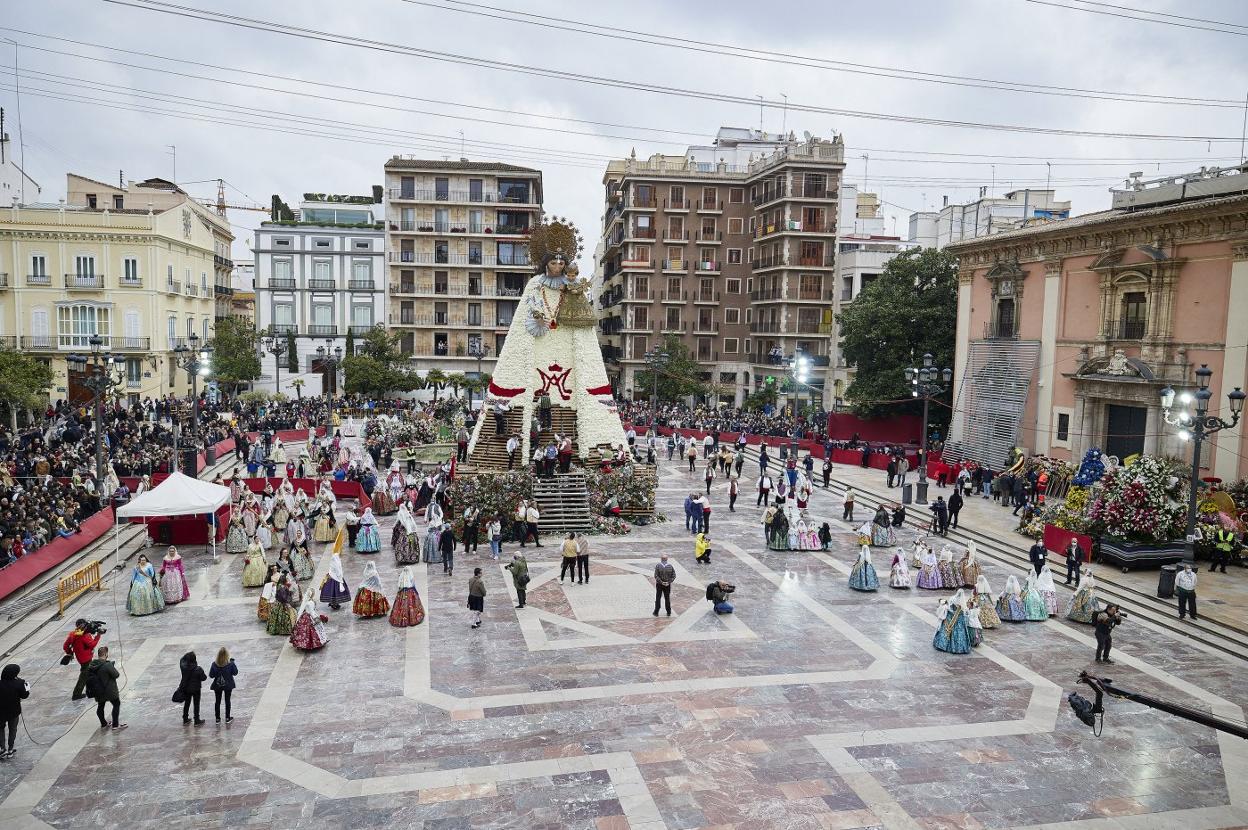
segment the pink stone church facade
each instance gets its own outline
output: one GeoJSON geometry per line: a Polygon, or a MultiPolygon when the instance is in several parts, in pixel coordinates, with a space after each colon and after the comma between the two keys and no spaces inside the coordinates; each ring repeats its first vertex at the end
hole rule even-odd
{"type": "MultiPolygon", "coordinates": [[[[1115,194],[1115,209],[949,245],[959,260],[959,293],[954,388],[954,415],[949,434],[950,453],[1000,469],[1010,445],[1076,462],[1093,446],[1122,459],[1136,452],[1174,456],[1190,463],[1192,449],[1162,417],[1160,390],[1169,385],[1179,391],[1195,389],[1195,370],[1204,363],[1213,371],[1210,413],[1229,418],[1226,394],[1236,387],[1248,388],[1248,168],[1216,181],[1218,195],[1190,197],[1191,183],[1178,199],[1150,189],[1115,194]]],[[[1202,454],[1202,474],[1231,481],[1248,476],[1248,445],[1243,423],[1212,438],[1202,454]]]]}

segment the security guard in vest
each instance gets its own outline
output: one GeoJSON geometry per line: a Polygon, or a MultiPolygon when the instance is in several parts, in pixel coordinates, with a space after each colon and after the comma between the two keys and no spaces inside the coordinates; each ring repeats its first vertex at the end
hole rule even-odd
{"type": "Polygon", "coordinates": [[[1220,528],[1216,534],[1216,540],[1210,573],[1221,567],[1221,573],[1226,573],[1226,566],[1231,556],[1235,540],[1233,532],[1225,528],[1220,528]]]}

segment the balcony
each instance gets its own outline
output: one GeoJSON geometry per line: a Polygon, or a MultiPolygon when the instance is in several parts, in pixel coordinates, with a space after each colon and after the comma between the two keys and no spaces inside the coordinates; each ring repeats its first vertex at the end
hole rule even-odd
{"type": "Polygon", "coordinates": [[[336,287],[336,281],[333,279],[317,278],[309,278],[307,284],[309,289],[316,290],[334,290],[336,287]]]}
{"type": "Polygon", "coordinates": [[[699,291],[694,294],[693,299],[694,303],[713,304],[720,304],[722,297],[720,292],[703,292],[699,291]]]}
{"type": "Polygon", "coordinates": [[[145,352],[150,350],[151,337],[111,337],[111,349],[114,351],[145,352]]]}
{"type": "Polygon", "coordinates": [[[26,284],[29,286],[50,286],[51,284],[50,276],[47,274],[34,274],[26,276],[26,284]]]}
{"type": "Polygon", "coordinates": [[[213,291],[215,295],[231,296],[235,293],[233,287],[227,284],[215,283],[214,282],[213,291]]]}
{"type": "Polygon", "coordinates": [[[838,195],[836,191],[831,191],[825,186],[821,186],[808,184],[804,184],[799,193],[799,198],[818,199],[837,199],[838,195]]]}
{"type": "Polygon", "coordinates": [[[399,264],[434,265],[504,267],[522,267],[527,270],[529,266],[528,258],[518,255],[509,255],[498,257],[491,255],[472,253],[468,254],[428,253],[409,251],[390,251],[387,256],[390,263],[399,264]]]}
{"type": "Polygon", "coordinates": [[[783,255],[771,256],[761,257],[752,261],[751,266],[752,270],[756,271],[776,267],[782,267],[785,263],[785,259],[783,255]]]}
{"type": "Polygon", "coordinates": [[[756,289],[750,292],[750,299],[755,302],[777,300],[784,300],[783,287],[775,287],[773,288],[764,288],[756,289]]]}
{"type": "Polygon", "coordinates": [[[633,239],[654,240],[657,234],[655,228],[635,227],[626,232],[625,239],[633,239]]]}
{"type": "Polygon", "coordinates": [[[141,288],[143,284],[142,279],[138,277],[132,277],[128,278],[123,276],[119,282],[119,288],[141,288]]]}
{"type": "Polygon", "coordinates": [[[417,293],[417,286],[413,283],[403,283],[397,284],[391,283],[390,290],[391,294],[398,295],[409,295],[417,293]]]}
{"type": "Polygon", "coordinates": [[[688,263],[684,260],[663,260],[662,269],[665,273],[688,273],[688,263]]]}
{"type": "Polygon", "coordinates": [[[787,185],[782,181],[775,183],[775,186],[766,187],[760,192],[755,195],[751,200],[754,207],[783,198],[787,195],[787,185]]]}
{"type": "Polygon", "coordinates": [[[990,322],[984,323],[983,336],[983,340],[1019,340],[1019,335],[1016,324],[1013,319],[1002,319],[997,321],[996,325],[990,322]]]}
{"type": "Polygon", "coordinates": [[[217,268],[227,269],[228,270],[233,269],[234,265],[233,260],[218,254],[214,254],[214,263],[217,268]]]}
{"type": "Polygon", "coordinates": [[[663,231],[662,237],[665,242],[674,243],[683,243],[688,241],[690,237],[690,231],[673,229],[670,228],[663,231]]]}
{"type": "Polygon", "coordinates": [[[700,230],[697,234],[696,238],[699,243],[708,244],[720,244],[723,240],[723,231],[712,231],[700,230]]]}
{"type": "Polygon", "coordinates": [[[64,280],[65,288],[72,290],[98,290],[104,287],[104,274],[79,274],[64,274],[64,280]]]}
{"type": "MultiPolygon", "coordinates": [[[[182,285],[181,281],[175,280],[171,280],[167,282],[166,289],[166,293],[178,294],[182,294],[182,285]]],[[[291,280],[291,286],[293,289],[293,280],[291,280]]]]}
{"type": "MultiPolygon", "coordinates": [[[[295,324],[273,324],[269,327],[273,333],[277,335],[298,334],[298,326],[295,324]]],[[[171,338],[171,348],[174,347],[173,338],[171,338]]],[[[180,340],[183,338],[175,338],[180,340]]]]}
{"type": "Polygon", "coordinates": [[[654,271],[654,261],[648,260],[621,260],[621,267],[623,269],[654,271]]]}
{"type": "Polygon", "coordinates": [[[686,333],[684,324],[680,321],[668,320],[662,323],[660,331],[663,334],[674,334],[678,335],[686,333]]]}
{"type": "Polygon", "coordinates": [[[655,291],[641,291],[633,290],[626,295],[622,300],[626,302],[652,302],[655,298],[655,291]]]}
{"type": "Polygon", "coordinates": [[[389,188],[390,200],[430,202],[484,204],[537,205],[530,192],[526,194],[513,192],[483,191],[471,190],[467,191],[435,190],[404,188],[389,188]]]}
{"type": "Polygon", "coordinates": [[[700,261],[696,263],[695,273],[700,274],[710,274],[712,275],[721,273],[721,264],[716,261],[700,261]]]}
{"type": "MultiPolygon", "coordinates": [[[[531,231],[530,227],[526,225],[501,224],[493,232],[500,235],[517,236],[524,236],[529,235],[531,231]]],[[[485,227],[484,233],[488,234],[491,232],[489,227],[485,227]]]]}
{"type": "Polygon", "coordinates": [[[786,328],[781,322],[772,320],[768,321],[757,320],[750,323],[750,329],[751,333],[766,334],[781,334],[786,332],[786,328]]]}
{"type": "Polygon", "coordinates": [[[701,214],[719,214],[723,212],[723,201],[709,200],[704,199],[698,203],[697,212],[701,214]]]}
{"type": "Polygon", "coordinates": [[[684,304],[688,299],[688,291],[683,291],[673,292],[663,291],[661,294],[661,302],[684,304]]]}
{"type": "Polygon", "coordinates": [[[9,275],[6,273],[0,273],[0,290],[9,288],[9,275]]]}
{"type": "Polygon", "coordinates": [[[693,322],[693,334],[704,334],[717,335],[719,330],[718,323],[714,321],[702,321],[701,320],[693,322]]]}
{"type": "Polygon", "coordinates": [[[50,335],[34,335],[32,336],[23,336],[19,337],[20,347],[23,351],[53,351],[57,349],[57,337],[50,335]]]}
{"type": "Polygon", "coordinates": [[[373,330],[376,326],[376,324],[352,324],[347,327],[349,332],[354,335],[364,335],[373,330]]]}
{"type": "Polygon", "coordinates": [[[174,350],[181,347],[189,346],[189,340],[185,337],[170,336],[166,338],[168,350],[174,350]]]}
{"type": "Polygon", "coordinates": [[[126,383],[126,388],[129,390],[134,390],[136,391],[142,389],[142,378],[127,378],[126,383]]]}
{"type": "Polygon", "coordinates": [[[348,280],[348,289],[355,291],[371,291],[376,290],[376,285],[373,279],[357,279],[353,278],[348,280]]]}
{"type": "Polygon", "coordinates": [[[185,287],[185,295],[194,297],[199,296],[199,288],[193,283],[188,283],[185,287]]]}
{"type": "Polygon", "coordinates": [[[1108,339],[1129,340],[1142,340],[1146,335],[1147,331],[1146,318],[1125,318],[1117,320],[1107,321],[1106,330],[1108,339]]]}
{"type": "Polygon", "coordinates": [[[333,337],[337,336],[337,329],[336,325],[328,324],[308,324],[306,334],[310,336],[329,337],[333,337]]]}
{"type": "Polygon", "coordinates": [[[625,210],[631,209],[654,210],[657,203],[655,197],[651,196],[646,198],[638,197],[625,201],[624,206],[625,210]]]}
{"type": "Polygon", "coordinates": [[[691,208],[691,202],[687,199],[682,200],[663,200],[663,208],[665,212],[688,212],[691,208]]]}

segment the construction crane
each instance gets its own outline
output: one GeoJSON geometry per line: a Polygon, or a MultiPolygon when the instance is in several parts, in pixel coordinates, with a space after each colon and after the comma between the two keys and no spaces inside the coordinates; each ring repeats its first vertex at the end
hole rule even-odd
{"type": "Polygon", "coordinates": [[[219,216],[226,217],[228,209],[263,212],[272,218],[272,208],[257,204],[244,205],[240,204],[230,204],[226,202],[225,193],[225,184],[223,179],[218,179],[217,195],[215,201],[207,199],[196,199],[202,203],[215,209],[219,216]]]}

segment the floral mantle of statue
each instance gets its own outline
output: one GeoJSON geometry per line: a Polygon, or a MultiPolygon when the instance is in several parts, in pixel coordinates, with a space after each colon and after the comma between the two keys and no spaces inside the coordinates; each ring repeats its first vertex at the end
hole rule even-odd
{"type": "MultiPolygon", "coordinates": [[[[576,417],[576,444],[582,459],[595,447],[622,445],[625,440],[597,336],[597,323],[589,293],[589,281],[580,278],[574,260],[580,249],[580,241],[572,224],[557,217],[536,227],[530,240],[530,257],[536,273],[527,284],[501,349],[489,383],[486,406],[503,403],[523,414],[517,437],[523,457],[532,457],[531,430],[539,399],[548,398],[552,407],[572,409],[576,417]]],[[[493,424],[493,418],[480,418],[469,445],[470,460],[486,423],[493,424]]]]}

